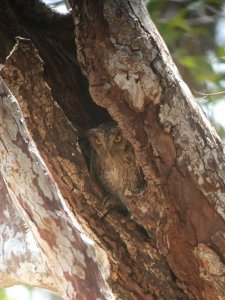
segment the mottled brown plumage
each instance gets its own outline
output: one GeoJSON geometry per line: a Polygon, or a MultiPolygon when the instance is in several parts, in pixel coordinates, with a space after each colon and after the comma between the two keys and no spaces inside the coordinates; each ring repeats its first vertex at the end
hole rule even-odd
{"type": "Polygon", "coordinates": [[[109,122],[103,124],[96,128],[88,130],[87,135],[88,138],[92,147],[92,152],[90,166],[91,175],[102,187],[107,195],[111,195],[119,198],[126,206],[126,197],[139,193],[143,188],[144,184],[143,175],[140,168],[137,164],[133,148],[126,138],[122,134],[120,128],[113,122],[109,122]]]}

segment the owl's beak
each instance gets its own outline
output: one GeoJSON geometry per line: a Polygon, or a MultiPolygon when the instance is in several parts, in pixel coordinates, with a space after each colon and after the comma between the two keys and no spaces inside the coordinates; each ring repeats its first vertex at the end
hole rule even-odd
{"type": "Polygon", "coordinates": [[[108,150],[107,154],[108,158],[112,159],[113,155],[114,154],[110,151],[112,150],[108,150]]]}
{"type": "Polygon", "coordinates": [[[109,155],[106,155],[110,158],[112,158],[112,154],[111,156],[110,150],[107,154],[109,155]]]}

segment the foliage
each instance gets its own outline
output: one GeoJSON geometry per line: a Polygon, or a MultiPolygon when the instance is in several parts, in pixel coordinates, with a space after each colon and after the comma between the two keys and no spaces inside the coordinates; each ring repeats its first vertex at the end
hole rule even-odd
{"type": "MultiPolygon", "coordinates": [[[[201,92],[210,96],[204,97],[203,107],[208,113],[209,106],[225,99],[225,94],[209,95],[225,90],[225,69],[224,65],[225,59],[225,48],[220,45],[221,41],[218,34],[222,29],[220,23],[225,13],[225,0],[200,0],[194,1],[190,0],[178,1],[156,0],[148,0],[146,4],[152,18],[169,49],[181,74],[185,81],[191,89],[196,98],[202,98],[201,92]]],[[[225,138],[225,131],[223,127],[215,121],[212,115],[210,116],[221,137],[225,138]]]]}
{"type": "Polygon", "coordinates": [[[10,300],[10,299],[6,293],[5,289],[0,289],[0,299],[3,300],[10,300]]]}

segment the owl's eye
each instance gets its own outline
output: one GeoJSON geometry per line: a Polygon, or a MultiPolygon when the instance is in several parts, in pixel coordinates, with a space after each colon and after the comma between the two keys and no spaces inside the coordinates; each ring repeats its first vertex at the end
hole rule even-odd
{"type": "Polygon", "coordinates": [[[97,145],[101,145],[102,143],[100,139],[99,138],[95,138],[95,142],[97,145]]]}
{"type": "Polygon", "coordinates": [[[122,139],[122,136],[121,135],[117,135],[114,139],[114,141],[113,139],[114,143],[120,143],[122,139]]]}

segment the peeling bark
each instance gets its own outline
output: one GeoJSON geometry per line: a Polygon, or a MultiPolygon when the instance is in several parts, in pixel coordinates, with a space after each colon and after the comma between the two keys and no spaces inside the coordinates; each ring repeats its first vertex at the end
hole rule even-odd
{"type": "Polygon", "coordinates": [[[42,255],[33,238],[28,232],[28,230],[23,220],[18,212],[12,204],[12,200],[9,195],[3,178],[1,176],[0,183],[1,192],[0,197],[1,204],[0,219],[0,243],[1,247],[0,256],[0,286],[5,287],[17,284],[24,284],[32,286],[40,287],[52,290],[56,290],[56,288],[52,277],[47,272],[46,267],[42,259],[42,255]]]}
{"type": "MultiPolygon", "coordinates": [[[[127,224],[123,224],[121,220],[121,215],[116,211],[102,219],[104,209],[101,205],[102,194],[90,179],[86,166],[77,142],[77,135],[70,123],[69,124],[60,108],[53,103],[50,92],[44,80],[41,72],[42,64],[36,50],[28,40],[19,39],[17,45],[8,58],[1,72],[5,81],[19,100],[21,108],[25,117],[26,123],[39,150],[65,199],[69,203],[69,207],[79,219],[83,226],[90,235],[95,240],[106,250],[111,262],[112,271],[109,280],[116,291],[123,297],[131,297],[132,294],[137,295],[142,298],[151,299],[148,290],[150,286],[157,294],[159,287],[154,287],[158,274],[150,278],[144,267],[145,260],[151,261],[152,268],[156,274],[163,269],[165,286],[163,293],[171,295],[174,295],[174,285],[170,273],[167,269],[166,262],[156,252],[148,242],[149,239],[141,227],[131,221],[127,224]],[[46,124],[46,114],[38,112],[44,108],[46,112],[52,112],[47,119],[49,123],[46,124]],[[127,292],[123,287],[126,281],[130,289],[127,292]],[[134,268],[135,260],[139,260],[139,266],[134,268]],[[136,281],[144,287],[144,293],[140,288],[136,281]],[[133,236],[133,229],[137,230],[136,236],[133,236]],[[153,265],[160,262],[160,266],[156,268],[153,265]],[[28,61],[26,71],[24,73],[24,67],[28,61]],[[9,74],[14,74],[13,81],[9,74]],[[28,82],[25,87],[23,82],[28,82]],[[66,149],[61,146],[67,145],[66,149]],[[90,226],[95,235],[90,230],[90,226]],[[32,69],[28,66],[33,65],[32,69]],[[119,265],[116,263],[119,259],[119,265]],[[58,120],[57,124],[54,120],[58,120]]],[[[103,267],[102,272],[107,274],[109,268],[107,263],[104,259],[101,263],[103,267]]]]}
{"type": "MultiPolygon", "coordinates": [[[[5,20],[17,28],[16,33],[12,30],[8,33],[0,20],[0,36],[8,41],[0,50],[1,60],[5,62],[0,74],[15,98],[13,98],[2,83],[0,113],[1,117],[0,130],[1,173],[14,206],[10,208],[18,221],[11,232],[21,233],[21,247],[25,247],[15,260],[14,271],[22,258],[34,264],[44,260],[36,275],[42,274],[42,286],[58,290],[65,299],[114,299],[107,286],[106,280],[117,299],[224,299],[224,235],[224,154],[221,142],[180,77],[167,49],[150,19],[142,1],[70,1],[75,24],[75,46],[73,42],[73,28],[71,16],[60,17],[54,14],[45,19],[42,15],[29,15],[30,7],[38,1],[2,1],[0,6],[4,7],[5,20]],[[127,202],[133,218],[126,223],[122,222],[123,213],[115,208],[105,215],[102,205],[103,193],[90,176],[81,148],[81,136],[85,130],[112,118],[117,122],[133,146],[136,156],[145,176],[147,186],[142,196],[130,196],[127,202]],[[30,258],[30,249],[24,245],[24,228],[20,227],[22,223],[21,215],[29,227],[37,243],[37,247],[30,258]],[[14,37],[20,35],[14,48],[14,37]],[[84,238],[84,233],[94,241],[84,238]]],[[[5,276],[2,268],[1,280],[13,284],[14,278],[5,276]]],[[[2,229],[9,227],[9,220],[2,218],[2,229]]],[[[33,274],[25,269],[27,278],[33,274]]],[[[32,285],[38,284],[34,276],[32,285]]],[[[5,195],[2,200],[7,205],[5,195]]],[[[4,257],[4,265],[8,264],[4,257]]]]}
{"type": "Polygon", "coordinates": [[[10,94],[5,85],[1,81],[0,92],[0,116],[1,120],[0,135],[1,173],[3,174],[7,189],[15,206],[26,221],[34,236],[43,255],[47,269],[54,277],[57,289],[66,299],[81,298],[96,299],[101,297],[106,298],[109,292],[99,271],[93,255],[94,251],[91,251],[92,245],[87,243],[81,235],[85,235],[74,217],[70,217],[68,210],[59,190],[50,175],[46,166],[38,153],[36,148],[25,127],[23,118],[16,100],[10,94]]]}
{"type": "MultiPolygon", "coordinates": [[[[223,255],[224,249],[219,241],[213,238],[220,232],[224,233],[224,157],[222,144],[180,77],[171,59],[167,49],[149,18],[146,10],[140,1],[98,1],[98,5],[88,1],[71,1],[76,27],[76,43],[78,51],[78,58],[83,70],[89,81],[89,90],[95,102],[108,110],[113,119],[117,121],[126,136],[134,146],[137,157],[148,182],[148,190],[145,197],[130,204],[134,217],[148,230],[150,237],[154,236],[152,229],[156,232],[155,246],[167,259],[169,266],[176,277],[176,283],[183,289],[190,299],[210,299],[223,298],[223,294],[216,284],[201,275],[200,263],[199,258],[194,255],[194,251],[203,243],[219,255],[223,255]]],[[[223,279],[217,277],[222,287],[223,279]]]]}

